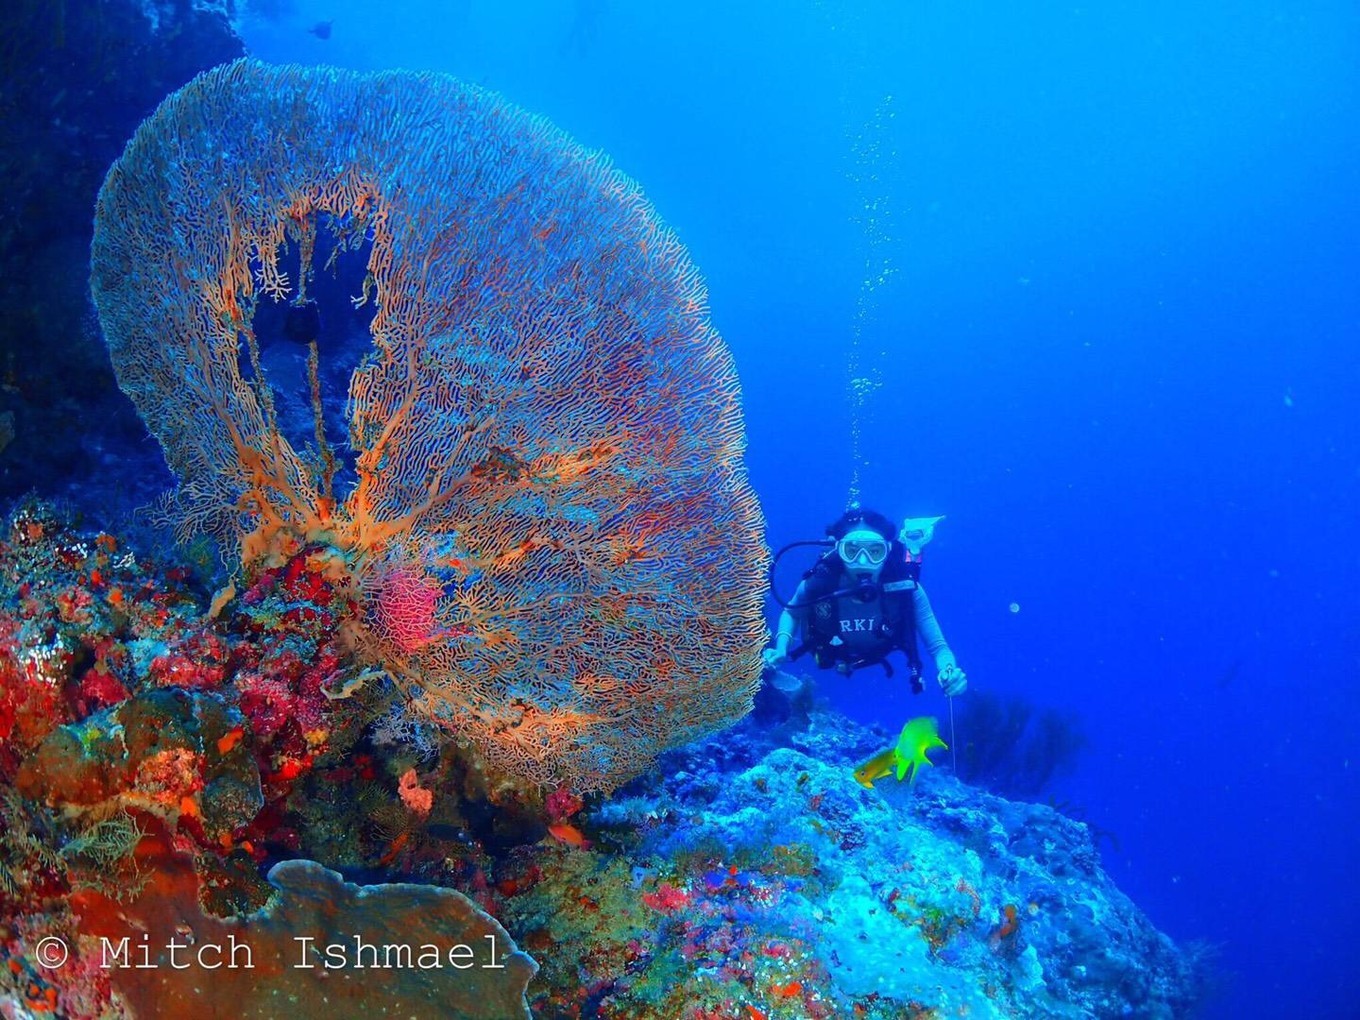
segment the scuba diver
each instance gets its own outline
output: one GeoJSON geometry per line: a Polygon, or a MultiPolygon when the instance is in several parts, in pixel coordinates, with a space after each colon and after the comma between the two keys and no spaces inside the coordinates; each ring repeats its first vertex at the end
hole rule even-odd
{"type": "Polygon", "coordinates": [[[898,534],[889,519],[871,510],[856,508],[848,511],[827,528],[828,541],[791,543],[779,551],[771,565],[771,578],[780,557],[792,548],[805,545],[832,546],[807,573],[787,604],[774,595],[783,607],[773,647],[764,650],[764,664],[778,676],[777,666],[810,652],[818,668],[833,668],[845,675],[865,666],[880,665],[890,677],[893,671],[886,658],[894,650],[904,651],[911,673],[911,687],[916,694],[923,690],[918,635],[932,658],[939,683],[945,695],[952,698],[966,690],[967,676],[958,666],[937,622],[928,598],[919,581],[922,548],[930,539],[939,517],[907,520],[898,534]],[[791,651],[789,646],[799,631],[803,642],[791,651]]]}

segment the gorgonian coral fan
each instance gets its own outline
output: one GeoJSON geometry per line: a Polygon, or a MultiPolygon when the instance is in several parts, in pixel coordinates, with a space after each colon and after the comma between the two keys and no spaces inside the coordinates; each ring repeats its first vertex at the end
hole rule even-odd
{"type": "Polygon", "coordinates": [[[642,769],[658,751],[733,720],[748,710],[757,679],[765,557],[759,509],[745,477],[739,392],[730,355],[708,322],[705,289],[687,255],[632,182],[551,126],[485,91],[444,76],[272,67],[247,59],[206,73],[169,98],[138,130],[100,192],[93,249],[93,291],[118,379],[161,444],[179,481],[173,516],[183,534],[206,530],[239,543],[246,570],[276,563],[302,546],[327,546],[368,605],[357,647],[407,686],[415,708],[472,739],[493,764],[534,782],[570,781],[582,789],[609,787],[642,769]],[[308,376],[315,429],[306,443],[286,427],[293,395],[271,384],[254,317],[264,299],[304,305],[318,246],[369,253],[355,303],[372,302],[371,348],[351,376],[346,412],[353,481],[328,441],[317,342],[310,338],[308,376]]]}

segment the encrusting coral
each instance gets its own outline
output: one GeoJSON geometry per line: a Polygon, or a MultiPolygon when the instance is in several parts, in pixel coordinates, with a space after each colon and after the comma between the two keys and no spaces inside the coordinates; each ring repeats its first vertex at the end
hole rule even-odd
{"type": "MultiPolygon", "coordinates": [[[[174,939],[168,962],[151,969],[121,968],[114,973],[113,986],[135,1018],[224,1016],[268,1020],[284,1013],[297,1018],[459,1018],[463,1020],[529,1020],[524,989],[539,967],[519,949],[504,928],[471,900],[452,889],[410,884],[356,886],[312,861],[292,860],[276,865],[267,875],[272,892],[266,905],[243,918],[224,921],[202,913],[189,874],[160,884],[132,908],[104,909],[92,900],[82,904],[82,932],[137,962],[141,934],[150,929],[159,940],[174,939]]],[[[156,945],[157,961],[166,959],[166,945],[156,945]]]]}

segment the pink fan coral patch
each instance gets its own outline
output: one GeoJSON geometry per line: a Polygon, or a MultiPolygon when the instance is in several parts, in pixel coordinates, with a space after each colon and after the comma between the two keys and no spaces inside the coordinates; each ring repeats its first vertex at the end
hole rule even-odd
{"type": "Polygon", "coordinates": [[[437,608],[442,592],[441,586],[419,571],[406,567],[398,567],[386,573],[380,581],[376,597],[372,602],[375,625],[382,637],[406,653],[417,651],[435,637],[437,608]]]}

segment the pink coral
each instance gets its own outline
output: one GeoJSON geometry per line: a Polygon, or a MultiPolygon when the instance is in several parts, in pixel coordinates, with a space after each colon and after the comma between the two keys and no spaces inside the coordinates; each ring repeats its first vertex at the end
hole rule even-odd
{"type": "Polygon", "coordinates": [[[426,575],[409,567],[400,566],[383,573],[379,578],[370,601],[375,628],[381,637],[405,653],[415,652],[436,637],[438,604],[443,592],[442,587],[426,575]]]}
{"type": "Polygon", "coordinates": [[[574,793],[567,787],[559,787],[549,793],[545,799],[545,809],[550,823],[558,823],[565,822],[579,812],[584,805],[583,799],[574,793]]]}
{"type": "Polygon", "coordinates": [[[642,901],[648,906],[655,910],[665,913],[672,913],[688,906],[691,900],[690,895],[682,889],[668,882],[662,882],[656,890],[642,895],[642,901]]]}
{"type": "Polygon", "coordinates": [[[411,812],[422,818],[428,816],[432,808],[433,802],[433,791],[420,787],[418,777],[415,769],[411,768],[400,777],[399,784],[399,794],[402,801],[411,812]]]}

